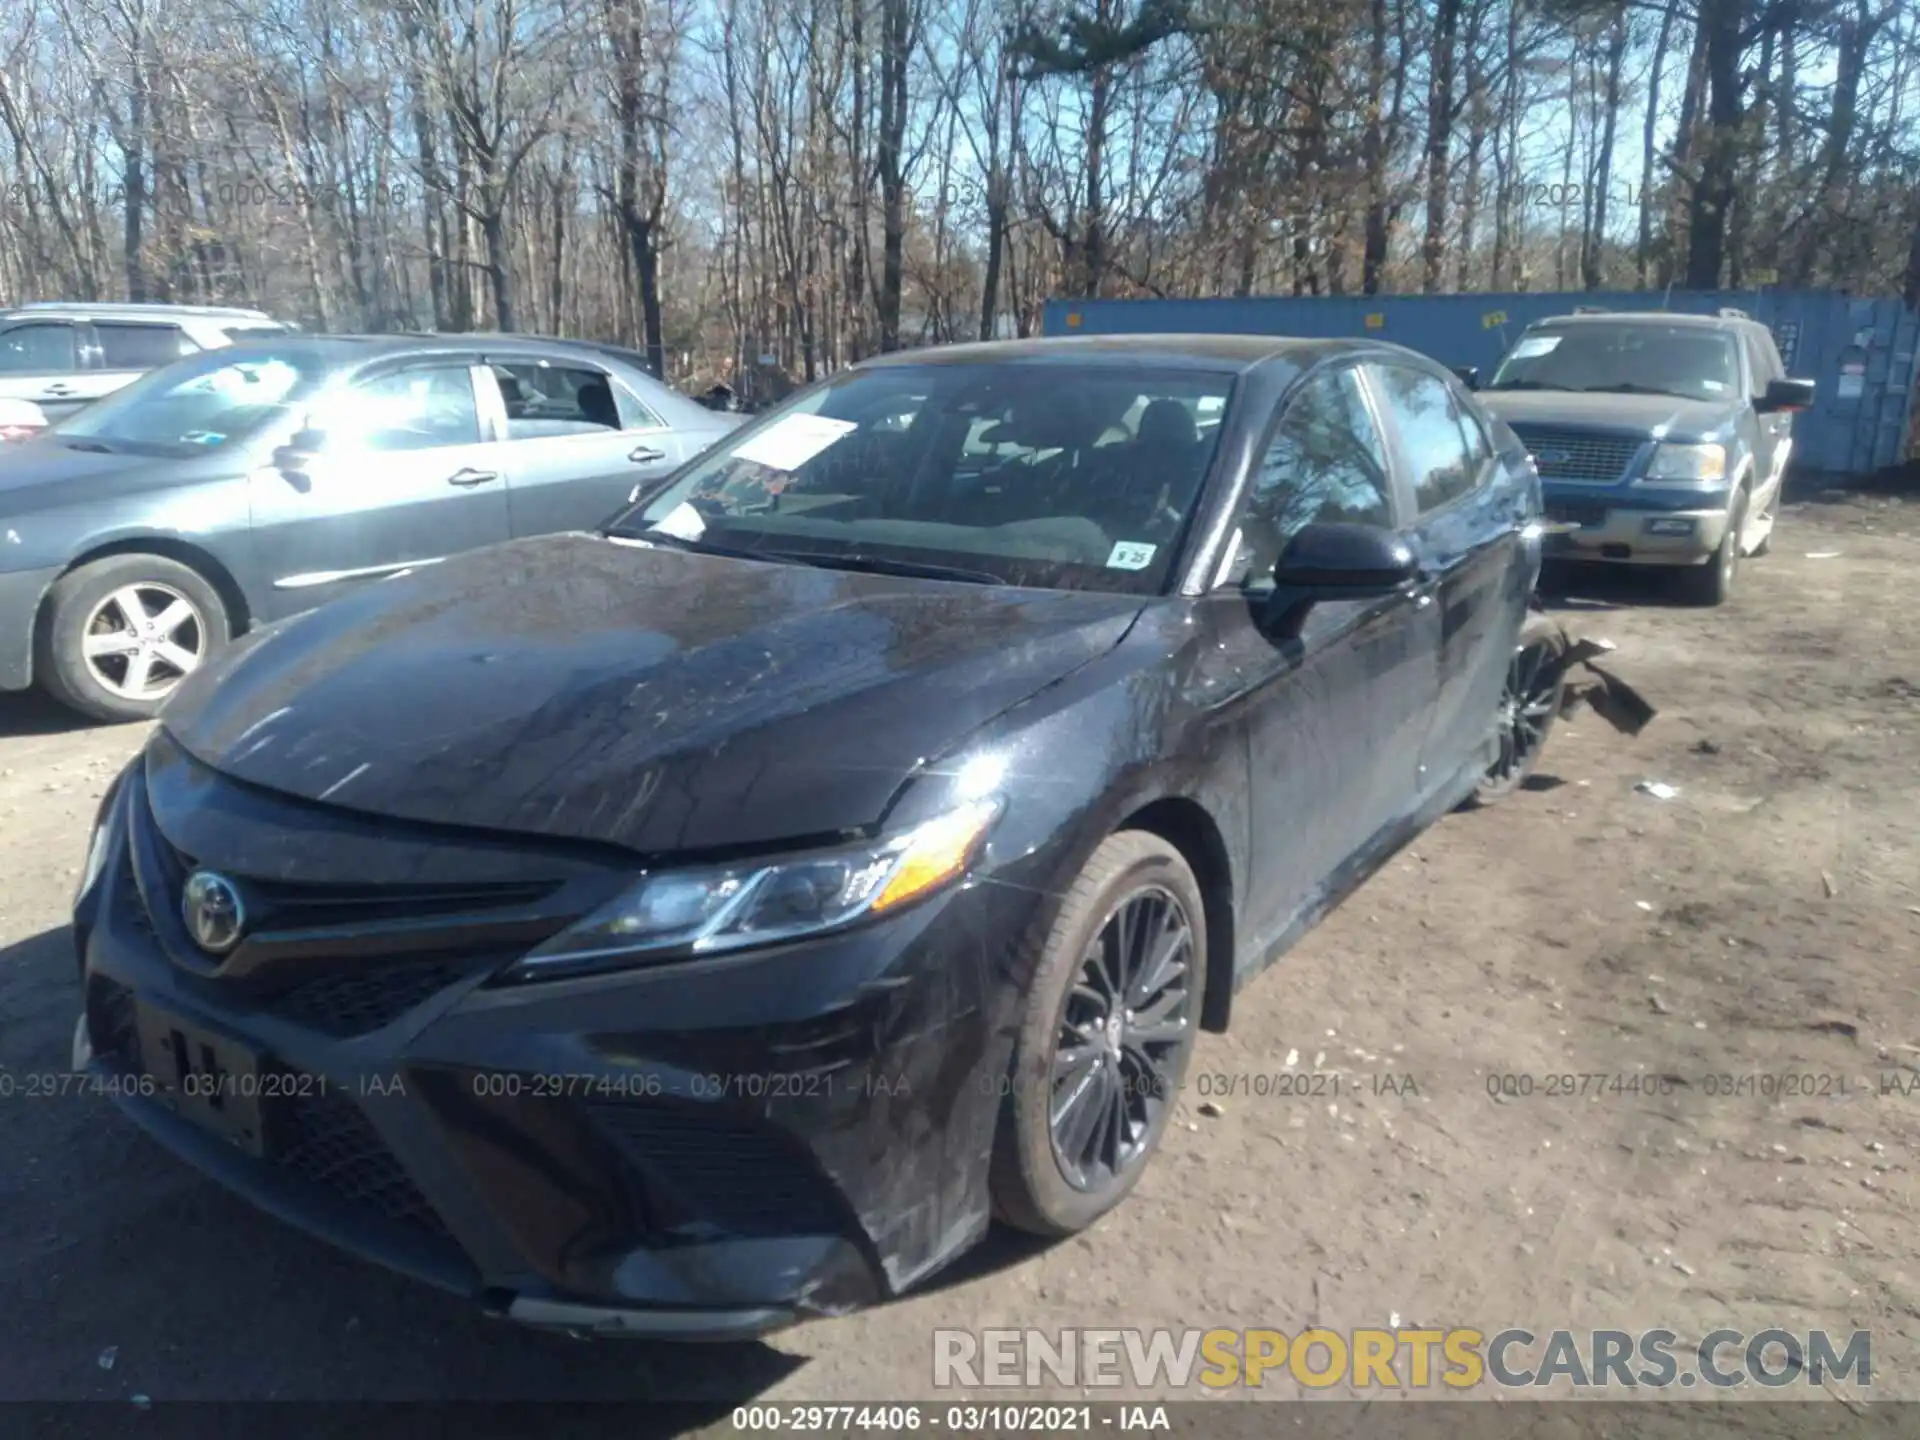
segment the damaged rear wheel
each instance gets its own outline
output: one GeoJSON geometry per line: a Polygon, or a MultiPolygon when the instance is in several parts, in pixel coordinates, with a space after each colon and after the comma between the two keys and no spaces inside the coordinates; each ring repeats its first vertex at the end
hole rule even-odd
{"type": "Polygon", "coordinates": [[[1566,679],[1557,646],[1548,638],[1526,639],[1518,646],[1509,665],[1496,719],[1498,751],[1468,799],[1469,806],[1489,806],[1520,788],[1534,772],[1561,704],[1566,679]]]}

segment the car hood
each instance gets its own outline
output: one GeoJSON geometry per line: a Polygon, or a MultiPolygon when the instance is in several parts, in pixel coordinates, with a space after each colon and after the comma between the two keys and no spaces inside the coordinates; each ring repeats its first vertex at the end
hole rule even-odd
{"type": "Polygon", "coordinates": [[[375,584],[246,641],[182,685],[162,716],[165,727],[194,758],[245,783],[386,817],[616,844],[644,854],[730,848],[825,836],[874,824],[915,766],[1119,642],[1145,603],[1137,596],[1032,590],[854,573],[685,553],[582,534],[512,542],[375,584]]]}
{"type": "Polygon", "coordinates": [[[1670,396],[1631,394],[1482,390],[1476,396],[1488,410],[1510,426],[1545,424],[1680,441],[1705,439],[1724,431],[1736,408],[1732,402],[1704,402],[1670,396]]]}
{"type": "Polygon", "coordinates": [[[20,515],[55,505],[96,501],[152,486],[155,482],[174,483],[163,471],[170,465],[177,474],[181,462],[121,453],[107,454],[70,448],[53,435],[41,435],[0,447],[0,515],[20,515]]]}

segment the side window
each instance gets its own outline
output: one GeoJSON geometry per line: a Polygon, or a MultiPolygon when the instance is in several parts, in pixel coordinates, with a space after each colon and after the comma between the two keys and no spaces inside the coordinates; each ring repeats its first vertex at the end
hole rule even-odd
{"type": "Polygon", "coordinates": [[[384,452],[437,448],[478,443],[482,437],[470,370],[465,365],[446,364],[405,369],[359,382],[343,398],[337,423],[322,423],[331,447],[337,443],[351,449],[384,452]]]}
{"type": "Polygon", "coordinates": [[[1750,371],[1750,387],[1753,398],[1757,399],[1764,395],[1769,383],[1785,374],[1779,362],[1777,351],[1770,336],[1748,332],[1744,339],[1750,371]]]}
{"type": "Polygon", "coordinates": [[[72,372],[78,369],[77,351],[74,330],[69,323],[41,322],[15,326],[0,332],[0,373],[25,374],[52,374],[72,372]]]}
{"type": "Polygon", "coordinates": [[[1253,476],[1240,519],[1245,574],[1252,585],[1265,584],[1288,540],[1309,522],[1334,521],[1390,527],[1393,522],[1387,464],[1382,439],[1363,398],[1355,369],[1343,368],[1311,377],[1288,403],[1267,450],[1253,476]]]}
{"type": "Polygon", "coordinates": [[[101,352],[101,363],[107,370],[147,370],[159,367],[198,350],[177,326],[167,325],[110,323],[95,321],[93,332],[101,352]]]}
{"type": "Polygon", "coordinates": [[[612,387],[620,422],[620,428],[628,430],[666,429],[665,422],[624,384],[616,380],[612,387]]]}
{"type": "Polygon", "coordinates": [[[490,369],[500,390],[506,414],[508,440],[548,438],[624,429],[618,400],[607,375],[594,371],[529,361],[491,362],[490,369]]]}
{"type": "Polygon", "coordinates": [[[1399,365],[1377,366],[1383,399],[1392,424],[1396,427],[1413,484],[1418,509],[1423,515],[1470,491],[1481,470],[1467,442],[1467,419],[1448,385],[1434,376],[1399,365]]]}

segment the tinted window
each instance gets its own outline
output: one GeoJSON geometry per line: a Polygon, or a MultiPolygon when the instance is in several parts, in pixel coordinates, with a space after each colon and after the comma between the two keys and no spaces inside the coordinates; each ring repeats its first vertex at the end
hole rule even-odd
{"type": "Polygon", "coordinates": [[[100,349],[103,367],[110,370],[143,370],[155,368],[192,353],[199,349],[175,326],[108,323],[96,321],[93,325],[93,332],[100,349]]]}
{"type": "Polygon", "coordinates": [[[1381,366],[1376,369],[1390,423],[1396,428],[1414,487],[1417,507],[1424,514],[1471,490],[1481,468],[1470,446],[1463,413],[1450,387],[1434,376],[1402,366],[1381,366]]]}
{"type": "Polygon", "coordinates": [[[1336,521],[1390,527],[1393,522],[1387,464],[1381,437],[1366,406],[1354,369],[1345,368],[1312,376],[1286,406],[1274,437],[1253,477],[1239,520],[1246,577],[1255,586],[1267,581],[1287,541],[1305,525],[1319,521],[1336,521]]]}
{"type": "Polygon", "coordinates": [[[675,543],[794,553],[825,564],[858,556],[957,567],[1009,583],[1156,593],[1165,582],[1213,455],[1219,426],[1207,422],[1226,407],[1232,374],[1143,366],[968,362],[888,365],[848,373],[806,392],[715,447],[655,500],[616,521],[616,531],[675,543]]]}
{"type": "Polygon", "coordinates": [[[1531,389],[1670,394],[1699,401],[1738,397],[1739,368],[1731,335],[1697,326],[1641,321],[1621,324],[1590,322],[1530,328],[1503,360],[1487,388],[1494,390],[1531,389]]]}
{"type": "Polygon", "coordinates": [[[459,363],[409,368],[360,381],[314,419],[315,427],[325,435],[328,449],[395,451],[435,448],[478,443],[482,437],[469,367],[459,363]]]}
{"type": "Polygon", "coordinates": [[[623,428],[617,399],[607,376],[599,372],[529,361],[492,363],[491,370],[500,391],[507,419],[507,438],[511,440],[554,437],[623,428]]]}
{"type": "Polygon", "coordinates": [[[73,327],[64,323],[38,323],[18,326],[0,332],[0,373],[35,374],[62,373],[77,370],[77,355],[73,327]]]}
{"type": "Polygon", "coordinates": [[[297,352],[233,359],[218,349],[151,373],[71,416],[54,429],[58,436],[113,450],[164,455],[189,454],[218,449],[252,435],[313,393],[324,376],[324,369],[314,357],[297,352]]]}

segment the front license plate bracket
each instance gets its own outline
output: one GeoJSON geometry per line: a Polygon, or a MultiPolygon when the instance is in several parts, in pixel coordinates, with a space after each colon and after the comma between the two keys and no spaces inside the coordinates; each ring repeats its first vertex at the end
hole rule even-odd
{"type": "Polygon", "coordinates": [[[180,1115],[255,1157],[268,1154],[267,1115],[262,1103],[263,1062],[260,1053],[246,1042],[142,1002],[138,1007],[137,1020],[143,1065],[157,1086],[156,1098],[180,1115]]]}

